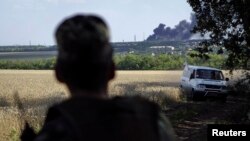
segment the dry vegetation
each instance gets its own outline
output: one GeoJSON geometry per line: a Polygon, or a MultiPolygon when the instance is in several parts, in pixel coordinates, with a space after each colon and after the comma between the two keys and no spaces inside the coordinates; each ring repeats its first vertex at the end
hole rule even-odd
{"type": "MultiPolygon", "coordinates": [[[[52,71],[32,71],[0,70],[0,136],[0,140],[17,140],[20,132],[20,125],[21,119],[25,118],[35,129],[39,129],[43,122],[46,111],[49,106],[55,103],[59,102],[68,97],[68,93],[64,85],[59,84],[55,79],[52,71]],[[23,104],[25,112],[23,117],[16,106],[17,104],[14,99],[14,93],[18,93],[19,97],[23,104]]],[[[124,95],[129,96],[140,95],[158,103],[165,110],[169,104],[175,104],[181,101],[181,97],[179,92],[178,85],[180,79],[181,71],[118,71],[115,79],[111,82],[109,90],[110,96],[120,96],[124,95]]]]}
{"type": "Polygon", "coordinates": [[[130,96],[139,95],[145,97],[157,103],[163,108],[168,108],[164,106],[166,106],[170,104],[178,103],[181,99],[180,94],[178,87],[181,73],[181,71],[119,71],[118,70],[117,75],[115,80],[111,82],[109,95],[110,94],[111,96],[122,95],[130,96]]]}
{"type": "MultiPolygon", "coordinates": [[[[26,118],[27,121],[35,127],[38,128],[41,123],[42,123],[47,107],[52,104],[60,101],[68,95],[65,94],[66,90],[63,86],[58,84],[53,75],[52,71],[23,71],[1,70],[0,73],[0,131],[1,129],[0,136],[0,140],[9,140],[9,137],[15,138],[14,136],[18,134],[20,130],[20,123],[22,118],[26,118]],[[24,117],[21,117],[20,113],[16,105],[17,105],[14,99],[14,94],[17,92],[23,104],[25,111],[24,117]]],[[[11,139],[12,140],[16,139],[11,139]]]]}

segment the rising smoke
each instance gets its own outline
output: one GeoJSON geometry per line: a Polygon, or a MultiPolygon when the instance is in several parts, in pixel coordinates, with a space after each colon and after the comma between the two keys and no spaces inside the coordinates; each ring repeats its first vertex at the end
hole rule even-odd
{"type": "Polygon", "coordinates": [[[185,40],[189,40],[193,34],[191,32],[196,23],[196,18],[194,14],[192,13],[190,18],[191,22],[188,22],[185,20],[180,21],[178,25],[177,25],[173,28],[169,27],[165,27],[166,25],[161,23],[158,27],[153,30],[154,34],[149,36],[147,39],[147,41],[165,40],[170,41],[176,41],[185,40]]]}

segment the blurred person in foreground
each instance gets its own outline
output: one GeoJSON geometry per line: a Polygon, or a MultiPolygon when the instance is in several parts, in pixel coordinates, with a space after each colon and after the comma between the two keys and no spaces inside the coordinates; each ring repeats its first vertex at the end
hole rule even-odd
{"type": "Polygon", "coordinates": [[[112,57],[113,53],[109,40],[109,33],[107,25],[100,17],[92,15],[76,15],[63,21],[56,30],[55,36],[58,47],[58,55],[55,70],[57,80],[67,85],[71,94],[71,98],[49,108],[45,122],[40,132],[37,134],[30,135],[31,132],[26,128],[21,136],[21,140],[48,141],[98,141],[102,140],[109,141],[171,141],[175,139],[172,127],[166,119],[162,116],[159,108],[156,104],[139,97],[121,97],[109,98],[107,93],[108,83],[115,75],[115,66],[112,57]]]}

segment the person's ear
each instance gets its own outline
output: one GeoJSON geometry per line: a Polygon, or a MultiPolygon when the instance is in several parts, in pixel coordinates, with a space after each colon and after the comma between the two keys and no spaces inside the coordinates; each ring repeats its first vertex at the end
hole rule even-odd
{"type": "Polygon", "coordinates": [[[113,61],[112,62],[110,68],[108,79],[111,80],[115,77],[115,65],[113,61]]]}

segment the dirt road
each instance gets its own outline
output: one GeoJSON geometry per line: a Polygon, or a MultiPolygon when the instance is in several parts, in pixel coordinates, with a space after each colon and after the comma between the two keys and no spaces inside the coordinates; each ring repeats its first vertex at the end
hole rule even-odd
{"type": "Polygon", "coordinates": [[[194,102],[186,102],[174,107],[169,110],[165,111],[166,114],[169,118],[179,139],[182,141],[207,141],[207,124],[245,124],[250,121],[247,116],[247,112],[249,112],[249,104],[246,99],[233,97],[228,97],[227,103],[221,103],[215,100],[202,101],[194,102]]]}

